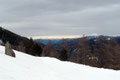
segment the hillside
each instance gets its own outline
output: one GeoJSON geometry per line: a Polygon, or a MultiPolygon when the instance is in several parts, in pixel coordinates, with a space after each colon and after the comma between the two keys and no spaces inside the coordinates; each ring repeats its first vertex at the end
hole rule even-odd
{"type": "Polygon", "coordinates": [[[48,42],[51,42],[50,46],[54,46],[53,50],[55,48],[60,56],[57,58],[61,60],[69,61],[73,62],[87,65],[101,68],[107,68],[111,69],[120,70],[120,57],[119,59],[120,55],[120,37],[118,36],[115,37],[111,36],[105,36],[99,35],[101,36],[88,36],[80,38],[63,39],[38,39],[34,40],[42,43],[46,45],[45,46],[48,48],[43,50],[45,50],[44,53],[46,53],[46,56],[51,56],[47,54],[52,54],[49,52],[53,52],[51,47],[49,47],[48,42]]]}
{"type": "Polygon", "coordinates": [[[0,28],[0,41],[2,41],[2,45],[6,45],[5,44],[7,41],[11,44],[13,49],[23,52],[33,55],[39,56],[42,52],[42,45],[39,41],[39,43],[34,42],[31,40],[25,37],[24,37],[12,32],[1,27],[0,28]],[[38,47],[36,49],[34,48],[33,50],[33,47],[38,47]],[[39,51],[38,49],[39,47],[39,51]]]}
{"type": "Polygon", "coordinates": [[[4,54],[4,47],[0,46],[0,80],[119,80],[119,77],[120,71],[116,71],[112,70],[104,69],[95,68],[82,65],[69,62],[63,62],[53,58],[45,57],[36,57],[25,54],[21,52],[15,51],[16,57],[17,58],[13,58],[8,56],[4,54]]]}
{"type": "Polygon", "coordinates": [[[44,40],[44,39],[40,41],[39,39],[37,40],[28,39],[28,38],[18,35],[8,30],[4,29],[0,27],[0,44],[5,45],[7,41],[8,42],[11,44],[12,48],[18,51],[35,56],[53,57],[63,61],[69,61],[77,63],[91,66],[101,68],[112,69],[116,70],[120,70],[120,37],[101,36],[89,36],[80,38],[68,39],[62,39],[44,40]]]}

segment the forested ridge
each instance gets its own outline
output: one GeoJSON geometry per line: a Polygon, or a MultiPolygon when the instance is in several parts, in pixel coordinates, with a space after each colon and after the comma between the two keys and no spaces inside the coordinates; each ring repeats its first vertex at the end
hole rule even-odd
{"type": "Polygon", "coordinates": [[[100,36],[92,38],[89,38],[85,36],[81,38],[71,40],[71,43],[68,39],[64,39],[58,42],[57,45],[54,45],[50,40],[46,43],[48,44],[42,44],[42,42],[35,41],[31,38],[29,39],[25,37],[23,37],[12,32],[7,30],[0,27],[0,35],[1,45],[4,45],[8,40],[10,44],[11,44],[13,49],[23,52],[27,53],[34,56],[39,56],[54,57],[63,61],[69,61],[86,65],[93,66],[93,67],[106,68],[118,70],[120,70],[120,38],[118,37],[112,37],[100,36]]]}

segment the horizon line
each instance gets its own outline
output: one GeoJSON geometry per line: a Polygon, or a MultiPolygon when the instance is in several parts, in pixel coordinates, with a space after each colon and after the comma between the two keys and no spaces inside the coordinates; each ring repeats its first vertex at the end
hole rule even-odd
{"type": "MultiPolygon", "coordinates": [[[[69,35],[61,36],[63,35],[60,35],[56,36],[34,36],[31,38],[36,39],[60,39],[73,38],[79,38],[84,36],[82,35],[69,35]]],[[[30,38],[30,37],[29,36],[29,38],[30,38]]]]}
{"type": "MultiPolygon", "coordinates": [[[[84,34],[82,35],[63,35],[51,36],[35,36],[29,37],[27,38],[40,39],[61,39],[74,38],[79,38],[87,36],[101,36],[97,34],[86,35],[84,34]]],[[[103,35],[106,36],[113,36],[114,37],[119,35],[103,35]]]]}

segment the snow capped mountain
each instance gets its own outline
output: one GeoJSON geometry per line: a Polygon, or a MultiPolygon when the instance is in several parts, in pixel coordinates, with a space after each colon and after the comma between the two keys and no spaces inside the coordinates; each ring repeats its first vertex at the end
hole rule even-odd
{"type": "Polygon", "coordinates": [[[120,71],[116,71],[112,70],[104,69],[95,68],[82,65],[69,62],[63,62],[54,58],[44,57],[36,57],[32,56],[16,51],[15,50],[16,58],[13,58],[8,56],[4,54],[4,47],[0,46],[0,80],[120,80],[119,74],[120,76],[120,71]]]}
{"type": "Polygon", "coordinates": [[[91,33],[93,34],[89,34],[86,36],[99,36],[99,34],[95,33],[91,33]]]}

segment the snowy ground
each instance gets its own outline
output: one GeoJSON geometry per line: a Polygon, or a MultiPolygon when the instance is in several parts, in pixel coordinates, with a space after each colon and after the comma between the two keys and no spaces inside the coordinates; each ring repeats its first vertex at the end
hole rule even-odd
{"type": "Polygon", "coordinates": [[[120,71],[116,71],[112,70],[102,69],[94,68],[82,65],[69,62],[63,62],[53,58],[43,57],[35,57],[19,52],[15,51],[16,55],[17,58],[13,58],[8,56],[4,54],[4,47],[1,47],[0,45],[0,80],[120,80],[120,71]]]}

